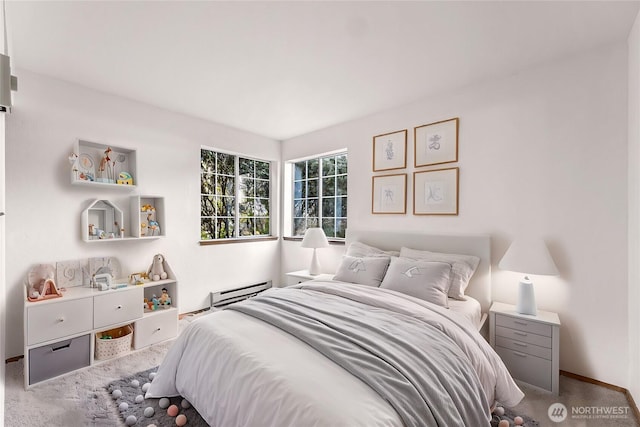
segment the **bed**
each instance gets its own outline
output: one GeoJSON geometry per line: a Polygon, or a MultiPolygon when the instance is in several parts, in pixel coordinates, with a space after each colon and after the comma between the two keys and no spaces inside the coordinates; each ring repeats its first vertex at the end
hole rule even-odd
{"type": "MultiPolygon", "coordinates": [[[[480,261],[464,293],[474,299],[454,301],[449,297],[443,306],[397,290],[383,285],[395,267],[388,263],[380,287],[344,281],[320,279],[284,288],[275,288],[243,302],[193,321],[178,338],[163,361],[145,397],[152,398],[181,395],[189,400],[211,426],[410,426],[489,425],[491,408],[497,401],[506,406],[516,405],[523,396],[502,362],[478,331],[490,303],[490,239],[486,236],[452,236],[348,230],[346,252],[358,242],[382,251],[415,250],[474,256],[480,261]]],[[[346,254],[336,276],[342,277],[342,265],[355,265],[346,254]]],[[[391,257],[388,262],[412,262],[406,257],[391,257]]],[[[433,262],[428,265],[445,272],[441,263],[433,262]]],[[[379,261],[367,256],[363,258],[378,266],[379,261]]]]}

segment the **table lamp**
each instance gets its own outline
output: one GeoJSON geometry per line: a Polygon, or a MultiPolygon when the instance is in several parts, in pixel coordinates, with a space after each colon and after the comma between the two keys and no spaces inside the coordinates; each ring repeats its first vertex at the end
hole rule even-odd
{"type": "Polygon", "coordinates": [[[316,227],[314,228],[308,228],[305,233],[301,246],[304,248],[313,248],[313,254],[310,268],[309,269],[309,274],[314,275],[320,274],[320,264],[318,260],[316,252],[317,248],[321,248],[328,247],[329,244],[324,232],[321,228],[316,227]]]}
{"type": "Polygon", "coordinates": [[[521,314],[536,315],[537,313],[533,284],[527,275],[529,274],[542,275],[555,275],[559,274],[556,266],[543,240],[538,238],[518,238],[512,243],[499,263],[499,268],[506,270],[523,273],[525,274],[524,279],[519,282],[519,293],[516,311],[521,314]]]}

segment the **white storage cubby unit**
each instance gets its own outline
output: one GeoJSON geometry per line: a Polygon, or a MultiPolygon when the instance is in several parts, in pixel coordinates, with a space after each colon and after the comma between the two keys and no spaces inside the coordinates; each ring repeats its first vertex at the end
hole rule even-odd
{"type": "MultiPolygon", "coordinates": [[[[35,384],[99,362],[94,356],[96,333],[126,325],[132,324],[134,337],[133,348],[139,349],[177,336],[178,324],[178,285],[172,271],[167,268],[168,278],[164,280],[102,291],[86,286],[69,287],[62,297],[35,302],[29,302],[24,296],[24,371],[25,389],[35,384]],[[154,294],[161,296],[162,288],[166,288],[172,300],[171,306],[151,311],[145,309],[144,298],[154,294]]],[[[125,278],[115,281],[115,283],[127,282],[125,278]]]]}
{"type": "Polygon", "coordinates": [[[81,218],[81,223],[83,240],[87,242],[105,241],[118,239],[121,240],[124,236],[124,231],[122,231],[124,226],[124,216],[122,211],[114,204],[107,200],[102,200],[96,199],[83,212],[81,218]]]}
{"type": "Polygon", "coordinates": [[[137,184],[136,150],[83,140],[78,140],[74,145],[73,154],[70,158],[71,166],[71,183],[75,185],[129,189],[135,188],[137,184]],[[108,156],[109,161],[105,161],[108,156]]]}
{"type": "Polygon", "coordinates": [[[166,236],[165,206],[164,197],[136,195],[130,197],[130,207],[132,236],[139,238],[156,238],[166,236]]]}

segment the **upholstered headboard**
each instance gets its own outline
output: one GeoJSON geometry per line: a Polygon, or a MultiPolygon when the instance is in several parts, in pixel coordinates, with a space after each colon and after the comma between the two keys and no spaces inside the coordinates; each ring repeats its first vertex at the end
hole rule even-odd
{"type": "Polygon", "coordinates": [[[480,262],[476,271],[471,280],[465,293],[479,301],[482,307],[483,313],[487,313],[491,304],[491,260],[490,239],[489,235],[437,234],[403,231],[397,232],[349,228],[346,235],[347,245],[354,241],[358,241],[385,250],[399,250],[403,246],[414,249],[456,254],[474,255],[480,258],[480,262]]]}

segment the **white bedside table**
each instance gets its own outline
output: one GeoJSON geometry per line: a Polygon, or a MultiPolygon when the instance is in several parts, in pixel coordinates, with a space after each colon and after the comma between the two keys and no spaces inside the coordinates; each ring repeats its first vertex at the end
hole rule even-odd
{"type": "Polygon", "coordinates": [[[490,344],[501,357],[513,377],[526,383],[558,395],[559,391],[559,339],[560,321],[557,313],[541,311],[535,316],[517,313],[513,305],[495,302],[490,309],[490,344]]]}
{"type": "Polygon", "coordinates": [[[287,286],[296,284],[311,280],[319,276],[315,275],[311,275],[308,270],[300,270],[286,273],[286,284],[287,286]]]}

